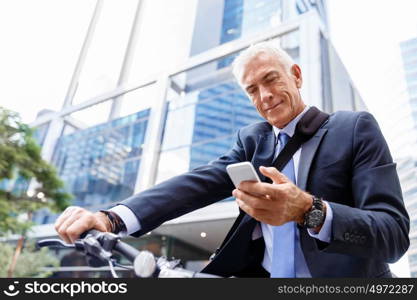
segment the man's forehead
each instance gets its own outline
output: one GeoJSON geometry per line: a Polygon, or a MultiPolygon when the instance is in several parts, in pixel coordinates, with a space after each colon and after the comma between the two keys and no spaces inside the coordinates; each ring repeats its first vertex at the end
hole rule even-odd
{"type": "Polygon", "coordinates": [[[283,70],[283,64],[279,61],[278,57],[272,55],[267,53],[261,53],[249,59],[243,67],[242,78],[242,83],[245,85],[250,85],[252,80],[256,80],[268,73],[272,71],[276,71],[279,72],[283,70]]]}

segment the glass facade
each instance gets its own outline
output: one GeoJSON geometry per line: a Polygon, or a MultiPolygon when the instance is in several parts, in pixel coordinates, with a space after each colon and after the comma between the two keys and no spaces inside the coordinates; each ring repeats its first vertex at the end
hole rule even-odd
{"type": "MultiPolygon", "coordinates": [[[[252,0],[225,0],[224,6],[224,10],[221,29],[220,44],[223,44],[236,39],[268,29],[270,27],[277,26],[281,21],[281,1],[273,0],[262,1],[252,0]]],[[[228,57],[219,61],[219,67],[224,67],[230,65],[237,54],[229,56],[228,57]]]]}
{"type": "MultiPolygon", "coordinates": [[[[282,23],[307,12],[314,9],[327,26],[327,14],[325,5],[325,1],[321,0],[229,0],[199,0],[199,10],[205,12],[196,19],[195,29],[192,44],[191,55],[199,54],[204,51],[217,46],[240,38],[244,38],[280,25],[282,23]],[[222,7],[222,11],[219,11],[219,7],[222,7]]],[[[230,56],[226,61],[220,61],[221,64],[227,65],[233,60],[234,56],[230,56]]]]}
{"type": "Polygon", "coordinates": [[[318,13],[321,18],[327,26],[327,11],[325,5],[325,1],[323,0],[296,0],[295,2],[296,10],[298,14],[302,14],[307,12],[310,10],[315,9],[318,13]]]}
{"type": "MultiPolygon", "coordinates": [[[[233,146],[237,130],[247,125],[265,120],[258,113],[248,97],[232,76],[229,65],[237,54],[231,54],[223,58],[211,62],[189,71],[176,75],[172,80],[176,82],[185,82],[182,92],[175,94],[168,98],[169,106],[165,125],[157,174],[156,184],[171,177],[191,170],[205,164],[227,152],[233,146]]],[[[293,57],[294,61],[299,61],[298,41],[292,47],[286,49],[293,57]]],[[[288,37],[297,38],[297,32],[288,35],[288,37]]],[[[275,42],[279,43],[284,41],[276,38],[275,42]]]]}
{"type": "MultiPolygon", "coordinates": [[[[231,148],[235,140],[235,135],[238,129],[249,124],[260,121],[264,121],[259,115],[249,99],[233,78],[229,66],[238,53],[233,53],[225,57],[198,67],[194,69],[175,76],[172,80],[176,82],[183,82],[183,91],[168,99],[170,102],[165,127],[157,176],[157,182],[193,169],[221,156],[231,148]]],[[[281,1],[225,0],[222,17],[220,45],[249,34],[261,31],[278,24],[281,17],[281,1]]],[[[298,32],[288,34],[287,46],[293,44],[291,48],[287,47],[288,52],[292,55],[295,61],[299,60],[298,41],[298,32]],[[295,40],[295,43],[289,43],[290,39],[295,40]]],[[[199,43],[201,35],[194,35],[193,43],[199,43]]],[[[278,38],[277,43],[282,42],[278,38]]]]}
{"type": "MultiPolygon", "coordinates": [[[[108,206],[112,203],[123,199],[133,194],[141,158],[150,109],[146,109],[125,117],[62,136],[57,142],[53,162],[57,169],[60,177],[65,183],[67,190],[74,195],[73,205],[85,207],[94,211],[108,206]]],[[[34,220],[41,224],[52,223],[56,217],[44,210],[35,214],[34,220]]]]}
{"type": "Polygon", "coordinates": [[[224,5],[224,10],[222,22],[220,44],[222,44],[253,33],[260,32],[270,27],[279,25],[281,21],[281,0],[266,0],[262,1],[256,0],[225,0],[224,5]]]}
{"type": "Polygon", "coordinates": [[[262,120],[249,100],[238,85],[231,79],[213,86],[190,91],[184,95],[170,101],[163,138],[157,180],[158,182],[205,164],[226,152],[232,147],[236,131],[243,126],[262,120]]]}
{"type": "MultiPolygon", "coordinates": [[[[261,1],[257,0],[200,0],[197,15],[194,31],[190,56],[195,55],[217,46],[237,39],[246,37],[279,25],[282,20],[282,0],[265,0],[261,1]]],[[[227,65],[233,60],[233,56],[230,56],[223,66],[227,65]]]]}

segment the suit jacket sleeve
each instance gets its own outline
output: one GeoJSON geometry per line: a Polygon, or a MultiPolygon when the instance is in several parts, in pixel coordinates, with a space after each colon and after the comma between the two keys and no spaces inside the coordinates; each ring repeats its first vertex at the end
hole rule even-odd
{"type": "Polygon", "coordinates": [[[239,136],[240,130],[237,135],[237,141],[231,150],[226,154],[204,166],[199,167],[187,173],[174,177],[155,186],[145,191],[135,195],[119,203],[124,205],[131,209],[138,219],[141,225],[141,229],[133,234],[133,236],[140,236],[159,226],[164,222],[223,199],[230,196],[234,187],[226,171],[226,165],[246,160],[245,159],[244,150],[239,136]]]}
{"type": "Polygon", "coordinates": [[[404,206],[401,189],[396,169],[396,164],[392,162],[388,147],[374,118],[368,113],[362,113],[356,121],[353,138],[353,146],[352,175],[351,186],[354,203],[354,207],[332,202],[330,204],[333,211],[332,240],[322,251],[339,253],[375,259],[387,262],[395,262],[405,253],[409,246],[409,218],[404,206]]]}

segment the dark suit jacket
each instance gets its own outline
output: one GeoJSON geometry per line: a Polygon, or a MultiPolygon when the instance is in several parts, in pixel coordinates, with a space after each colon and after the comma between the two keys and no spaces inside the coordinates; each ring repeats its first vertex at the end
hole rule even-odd
{"type": "MultiPolygon", "coordinates": [[[[310,237],[305,228],[300,228],[300,241],[307,264],[313,277],[385,277],[390,275],[387,263],[395,262],[405,253],[409,246],[409,218],[403,203],[401,189],[396,170],[384,138],[375,120],[370,113],[363,112],[338,112],[331,115],[328,121],[319,129],[315,135],[302,146],[297,184],[300,188],[328,201],[333,211],[332,234],[330,243],[325,243],[310,237]]],[[[120,203],[129,207],[136,215],[142,227],[134,236],[139,236],[153,229],[166,221],[230,196],[234,187],[226,172],[226,165],[243,161],[251,161],[262,180],[267,179],[258,171],[260,165],[269,166],[272,162],[274,150],[274,135],[271,125],[266,122],[260,122],[243,128],[238,132],[236,144],[229,152],[208,164],[159,184],[148,190],[127,199],[120,203]]],[[[262,258],[258,253],[263,253],[264,245],[258,243],[258,250],[255,255],[251,234],[257,221],[246,214],[204,271],[224,276],[258,276],[257,272],[251,273],[254,263],[259,265],[262,258]]]]}

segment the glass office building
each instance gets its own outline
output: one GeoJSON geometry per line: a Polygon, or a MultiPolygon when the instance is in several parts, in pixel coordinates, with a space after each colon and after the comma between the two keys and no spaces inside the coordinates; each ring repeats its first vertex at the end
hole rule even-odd
{"type": "MultiPolygon", "coordinates": [[[[65,183],[67,190],[74,194],[73,205],[85,207],[95,211],[101,209],[110,202],[119,201],[132,195],[140,163],[143,145],[149,114],[149,108],[131,115],[98,125],[61,136],[57,141],[52,162],[58,170],[58,174],[65,183]]],[[[34,221],[41,224],[54,223],[56,216],[43,209],[34,214],[34,221]]]]}
{"type": "MultiPolygon", "coordinates": [[[[417,172],[417,156],[415,156],[415,148],[413,152],[414,156],[409,157],[403,161],[403,165],[407,166],[407,170],[408,170],[405,183],[402,185],[407,187],[404,191],[404,197],[410,217],[410,240],[411,244],[408,254],[410,266],[410,272],[412,277],[417,277],[417,184],[415,180],[417,172]]],[[[409,104],[411,109],[412,119],[415,131],[417,128],[417,37],[409,40],[405,41],[400,44],[406,83],[406,89],[408,94],[409,104]]]]}
{"type": "MultiPolygon", "coordinates": [[[[289,0],[229,0],[169,1],[158,7],[158,1],[130,0],[117,5],[115,1],[98,0],[95,7],[91,8],[92,16],[83,45],[75,45],[81,49],[62,109],[56,112],[45,112],[33,123],[42,138],[42,155],[56,166],[68,189],[74,196],[74,204],[94,210],[110,207],[119,201],[171,177],[193,169],[218,157],[232,147],[237,129],[262,120],[247,97],[232,76],[230,65],[236,55],[251,44],[268,40],[286,49],[303,70],[304,84],[301,93],[306,102],[330,112],[341,109],[364,110],[365,106],[328,38],[325,1],[289,0]],[[152,23],[158,14],[163,15],[169,29],[166,35],[146,44],[161,28],[152,23]],[[95,69],[93,62],[97,59],[99,40],[105,40],[106,44],[117,43],[117,48],[105,48],[106,56],[95,69]],[[171,54],[177,51],[181,64],[162,66],[163,53],[171,54]],[[112,14],[116,17],[125,16],[114,32],[104,35],[106,22],[113,24],[112,14]],[[161,68],[144,68],[148,59],[161,68]],[[164,48],[154,46],[162,39],[166,44],[164,48]],[[178,35],[168,45],[173,29],[178,35]],[[158,51],[159,55],[151,56],[158,51]]],[[[188,268],[199,269],[223,239],[238,213],[236,203],[229,198],[170,221],[139,239],[127,238],[129,242],[141,249],[148,249],[159,255],[174,256],[185,260],[188,268]]],[[[35,213],[36,226],[33,235],[37,238],[55,235],[52,224],[57,216],[45,211],[35,213]]],[[[71,254],[59,254],[65,262],[61,271],[71,271],[71,254]]]]}

